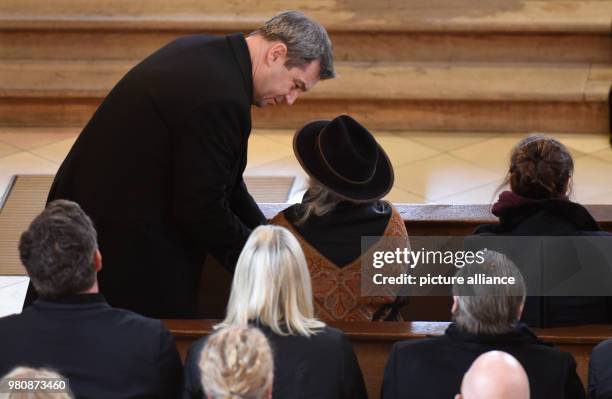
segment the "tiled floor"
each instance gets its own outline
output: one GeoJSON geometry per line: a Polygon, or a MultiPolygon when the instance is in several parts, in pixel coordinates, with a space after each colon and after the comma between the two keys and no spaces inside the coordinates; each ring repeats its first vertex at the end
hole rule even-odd
{"type": "MultiPolygon", "coordinates": [[[[376,132],[377,139],[386,150],[395,168],[395,186],[386,198],[396,203],[487,204],[494,200],[494,195],[505,174],[510,150],[524,134],[405,132],[376,132]]],[[[79,130],[75,128],[0,128],[0,193],[4,193],[11,176],[15,174],[54,174],[74,142],[79,130]]],[[[575,159],[574,199],[582,203],[595,204],[612,204],[612,152],[607,135],[595,134],[556,134],[555,136],[568,146],[575,159]]],[[[297,177],[288,202],[298,202],[307,184],[307,179],[293,155],[292,144],[293,131],[255,130],[250,140],[247,175],[280,175],[297,177]]],[[[27,278],[0,276],[0,316],[20,311],[25,293],[27,278]]]]}
{"type": "MultiPolygon", "coordinates": [[[[376,132],[376,137],[389,154],[395,169],[396,176],[394,188],[388,196],[391,201],[398,203],[437,203],[460,204],[490,203],[505,174],[510,150],[524,134],[433,132],[376,132]]],[[[49,174],[54,173],[73,143],[79,130],[75,128],[0,128],[0,192],[4,192],[12,174],[49,174]]],[[[612,204],[612,152],[607,134],[554,134],[571,149],[575,160],[574,199],[583,203],[612,204]]],[[[293,155],[292,146],[293,130],[255,130],[250,140],[247,175],[292,175],[298,178],[288,202],[298,201],[307,183],[307,179],[293,155]]]]}

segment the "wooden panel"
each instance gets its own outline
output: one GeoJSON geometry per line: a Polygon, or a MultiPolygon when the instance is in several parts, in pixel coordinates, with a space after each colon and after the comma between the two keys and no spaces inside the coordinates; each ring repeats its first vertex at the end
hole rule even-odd
{"type": "MultiPolygon", "coordinates": [[[[612,36],[601,34],[524,34],[435,32],[431,33],[411,32],[336,32],[331,33],[335,61],[397,61],[478,62],[587,62],[612,63],[612,36]]],[[[234,31],[216,31],[207,29],[167,31],[153,30],[65,30],[56,29],[52,30],[4,30],[0,36],[0,59],[118,60],[141,59],[179,36],[204,33],[215,34],[226,34],[234,31]]]]}
{"type": "Polygon", "coordinates": [[[134,29],[212,29],[251,30],[259,26],[268,18],[280,11],[290,9],[300,10],[318,20],[331,31],[413,31],[430,32],[435,31],[470,32],[610,32],[610,15],[612,4],[610,0],[582,1],[483,0],[476,2],[469,0],[442,1],[414,0],[408,2],[401,0],[389,0],[383,8],[372,2],[336,0],[326,1],[288,0],[238,1],[210,0],[206,1],[184,0],[166,1],[162,0],[120,1],[97,2],[73,0],[4,0],[0,5],[0,28],[54,28],[75,29],[90,28],[107,29],[127,27],[134,29]]]}
{"type": "MultiPolygon", "coordinates": [[[[370,128],[391,131],[397,130],[452,131],[459,134],[464,131],[479,132],[528,132],[609,133],[609,110],[607,102],[521,102],[435,101],[369,101],[315,100],[299,99],[294,105],[253,109],[253,128],[294,129],[310,120],[335,117],[340,114],[350,114],[370,128]]],[[[0,126],[83,126],[91,117],[101,102],[101,98],[0,98],[0,126]]]]}
{"type": "MultiPolygon", "coordinates": [[[[308,100],[337,100],[352,101],[356,100],[435,101],[464,101],[579,102],[584,99],[584,88],[591,71],[591,64],[484,63],[431,63],[347,62],[334,65],[339,77],[316,85],[314,89],[302,97],[308,100]]],[[[73,60],[6,60],[0,64],[0,74],[6,78],[0,82],[0,95],[5,97],[44,98],[102,98],[138,60],[77,61],[73,60]]],[[[597,80],[612,82],[607,73],[601,73],[597,80]]],[[[607,94],[591,101],[606,101],[607,94]]],[[[608,71],[602,67],[597,70],[608,71]]]]}

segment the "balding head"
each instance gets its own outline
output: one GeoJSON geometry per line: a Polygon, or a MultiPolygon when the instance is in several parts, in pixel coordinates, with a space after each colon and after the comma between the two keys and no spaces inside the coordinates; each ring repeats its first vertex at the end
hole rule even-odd
{"type": "Polygon", "coordinates": [[[499,351],[490,351],[479,356],[473,363],[465,375],[461,387],[461,394],[456,396],[455,399],[529,399],[530,395],[529,382],[525,371],[521,365],[514,357],[507,353],[499,351]]]}

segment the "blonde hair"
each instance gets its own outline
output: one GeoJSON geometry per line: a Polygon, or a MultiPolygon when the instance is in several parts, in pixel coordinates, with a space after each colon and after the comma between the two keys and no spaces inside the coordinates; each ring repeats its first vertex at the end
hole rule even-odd
{"type": "Polygon", "coordinates": [[[215,399],[263,399],[271,388],[273,377],[273,360],[271,350],[267,340],[263,334],[255,328],[233,326],[219,330],[209,338],[200,358],[199,365],[203,387],[208,398],[215,399]]]}
{"type": "Polygon", "coordinates": [[[251,321],[262,323],[280,335],[297,335],[310,336],[326,325],[314,317],[314,309],[312,299],[311,279],[303,252],[296,238],[286,229],[279,226],[268,225],[258,227],[253,231],[239,257],[235,271],[225,320],[217,327],[233,325],[246,325],[251,321]]]}
{"type": "Polygon", "coordinates": [[[299,226],[304,224],[310,216],[314,215],[318,216],[322,216],[330,212],[341,202],[346,200],[312,179],[310,179],[309,188],[302,202],[302,208],[301,213],[297,220],[294,223],[299,226]]]}
{"type": "Polygon", "coordinates": [[[12,392],[6,393],[9,387],[8,384],[9,379],[21,380],[28,379],[65,379],[63,376],[49,369],[38,369],[26,367],[17,367],[11,371],[0,380],[0,399],[74,399],[73,395],[69,388],[67,382],[65,388],[65,392],[52,392],[41,390],[26,390],[19,392],[12,392]]]}

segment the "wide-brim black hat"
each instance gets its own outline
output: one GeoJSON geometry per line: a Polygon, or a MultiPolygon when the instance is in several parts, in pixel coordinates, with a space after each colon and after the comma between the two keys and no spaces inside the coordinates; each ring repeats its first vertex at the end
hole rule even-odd
{"type": "Polygon", "coordinates": [[[394,178],[394,172],[389,158],[370,132],[358,122],[349,116],[342,115],[332,120],[321,120],[308,123],[296,132],[293,142],[294,153],[303,168],[309,176],[328,189],[343,198],[358,202],[374,201],[383,197],[392,189],[394,178]]]}

